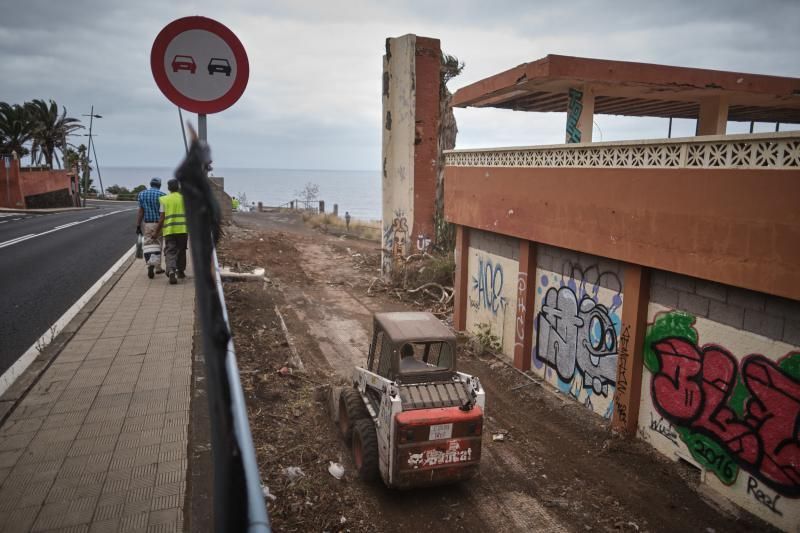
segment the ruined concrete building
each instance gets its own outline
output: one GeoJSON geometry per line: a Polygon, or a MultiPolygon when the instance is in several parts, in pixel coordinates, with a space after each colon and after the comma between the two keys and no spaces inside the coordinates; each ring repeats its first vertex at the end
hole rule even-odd
{"type": "MultiPolygon", "coordinates": [[[[726,135],[727,121],[800,124],[800,79],[551,55],[462,87],[453,97],[454,106],[566,113],[565,145],[445,151],[445,216],[457,226],[455,328],[470,332],[487,325],[515,367],[531,373],[608,420],[616,431],[647,442],[666,457],[696,465],[708,487],[779,528],[795,531],[800,521],[800,152],[800,131],[726,135]],[[696,137],[618,142],[592,142],[593,114],[697,119],[696,137]]],[[[421,128],[422,145],[432,118],[420,116],[421,86],[413,94],[415,52],[426,39],[402,40],[391,49],[392,61],[402,53],[406,72],[390,71],[388,99],[398,98],[391,110],[391,135],[385,135],[384,224],[388,237],[401,235],[407,247],[429,231],[428,174],[431,156],[415,139],[415,127],[421,128]]]]}

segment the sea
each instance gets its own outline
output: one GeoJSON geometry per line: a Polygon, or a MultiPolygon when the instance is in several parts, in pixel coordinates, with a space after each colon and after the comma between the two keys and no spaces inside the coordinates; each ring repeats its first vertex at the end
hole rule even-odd
{"type": "MultiPolygon", "coordinates": [[[[339,213],[342,217],[347,210],[353,218],[364,220],[381,220],[381,171],[315,170],[239,168],[215,168],[211,176],[225,178],[225,191],[233,197],[246,196],[246,202],[261,202],[266,206],[278,206],[300,197],[299,193],[308,182],[319,186],[318,200],[324,200],[326,212],[332,212],[334,204],[338,204],[339,213]]],[[[173,176],[174,169],[166,167],[101,167],[102,186],[120,185],[131,189],[141,184],[148,185],[151,178],[155,176],[161,177],[163,182],[162,189],[166,191],[166,180],[173,176]]],[[[97,172],[92,172],[95,187],[99,187],[97,172]]]]}

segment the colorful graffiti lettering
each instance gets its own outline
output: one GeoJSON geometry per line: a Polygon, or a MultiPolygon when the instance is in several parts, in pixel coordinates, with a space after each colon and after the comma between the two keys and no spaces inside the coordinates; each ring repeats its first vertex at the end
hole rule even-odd
{"type": "Polygon", "coordinates": [[[659,413],[674,425],[696,460],[714,472],[724,483],[731,484],[737,479],[738,467],[748,472],[765,485],[788,497],[800,497],[800,352],[789,353],[777,362],[758,354],[747,355],[740,362],[724,347],[708,344],[700,347],[691,314],[673,312],[658,317],[648,331],[645,343],[645,364],[652,373],[651,392],[653,403],[659,413]]]}
{"type": "Polygon", "coordinates": [[[397,210],[391,225],[388,225],[384,231],[383,240],[383,256],[382,269],[384,274],[389,272],[393,263],[402,259],[407,252],[407,244],[409,231],[405,214],[402,210],[397,210]]]}
{"type": "MultiPolygon", "coordinates": [[[[559,379],[565,382],[571,382],[576,371],[583,377],[582,386],[604,396],[608,396],[609,388],[614,386],[617,372],[617,326],[612,316],[621,303],[618,292],[611,309],[597,302],[599,285],[587,282],[586,273],[597,270],[595,266],[585,270],[570,264],[568,269],[570,277],[558,288],[552,287],[547,290],[537,320],[537,336],[536,356],[546,364],[556,369],[559,379]],[[575,277],[581,281],[576,285],[575,277]]],[[[617,279],[614,274],[600,274],[598,278],[610,275],[617,279]]]]}
{"type": "Polygon", "coordinates": [[[507,304],[507,300],[502,293],[504,281],[504,276],[502,267],[499,263],[495,264],[488,258],[479,258],[478,271],[476,275],[472,277],[472,285],[473,291],[477,291],[477,300],[470,299],[474,308],[482,307],[489,310],[496,315],[499,309],[505,310],[507,304]]]}
{"type": "Polygon", "coordinates": [[[583,92],[570,87],[568,95],[567,127],[566,131],[567,135],[567,143],[581,143],[581,132],[578,127],[578,123],[582,112],[583,106],[582,102],[583,96],[583,92]]]}

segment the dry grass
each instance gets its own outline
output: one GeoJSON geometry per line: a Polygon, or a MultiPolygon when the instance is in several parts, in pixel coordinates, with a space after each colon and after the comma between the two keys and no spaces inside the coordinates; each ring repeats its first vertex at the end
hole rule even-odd
{"type": "Polygon", "coordinates": [[[344,218],[329,213],[323,214],[316,214],[304,213],[303,218],[304,222],[316,229],[317,228],[327,232],[341,234],[347,234],[359,237],[365,239],[380,242],[381,238],[381,225],[380,221],[363,221],[355,219],[351,219],[349,231],[346,228],[346,224],[344,218]]]}

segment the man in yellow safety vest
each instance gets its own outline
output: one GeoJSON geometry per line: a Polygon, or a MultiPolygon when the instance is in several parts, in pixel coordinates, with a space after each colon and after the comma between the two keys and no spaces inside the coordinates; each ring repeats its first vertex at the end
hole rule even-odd
{"type": "Polygon", "coordinates": [[[170,284],[177,284],[177,278],[185,278],[186,258],[186,253],[188,238],[188,233],[183,198],[179,190],[179,184],[177,179],[173,178],[168,181],[168,189],[170,193],[159,198],[160,208],[160,217],[158,229],[162,232],[164,239],[165,258],[167,273],[170,284]]]}

